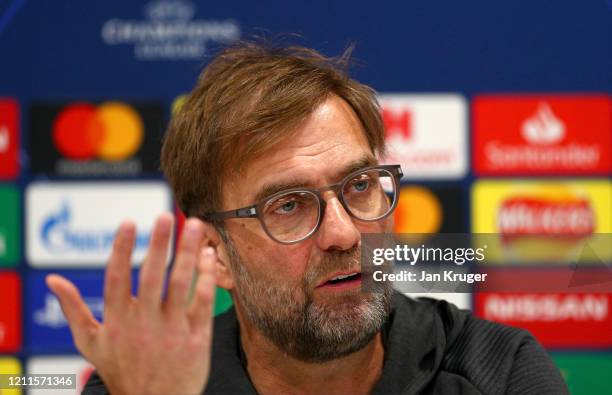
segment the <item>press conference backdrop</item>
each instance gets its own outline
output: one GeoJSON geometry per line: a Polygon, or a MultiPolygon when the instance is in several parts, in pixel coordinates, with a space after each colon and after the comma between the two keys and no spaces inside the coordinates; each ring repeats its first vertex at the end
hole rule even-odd
{"type": "MultiPolygon", "coordinates": [[[[218,48],[242,38],[262,36],[313,47],[329,55],[338,55],[348,44],[355,44],[353,76],[378,90],[391,151],[390,162],[401,163],[406,174],[396,218],[396,231],[410,233],[515,232],[582,237],[611,231],[612,184],[611,175],[612,2],[606,0],[379,2],[242,1],[204,2],[180,0],[73,2],[64,1],[0,0],[0,372],[76,373],[80,387],[92,368],[78,356],[57,300],[44,285],[44,274],[58,271],[76,283],[96,317],[101,315],[103,269],[115,229],[123,218],[132,218],[139,227],[133,262],[142,259],[155,214],[175,208],[170,190],[158,171],[160,143],[172,110],[193,85],[201,68],[218,48]],[[555,211],[560,221],[548,221],[543,216],[555,211]]],[[[482,317],[529,329],[547,347],[574,394],[605,393],[612,389],[612,297],[607,292],[487,293],[442,295],[482,317]]],[[[220,292],[216,312],[226,309],[231,300],[220,292]]],[[[544,283],[552,273],[541,269],[530,274],[544,283]]]]}

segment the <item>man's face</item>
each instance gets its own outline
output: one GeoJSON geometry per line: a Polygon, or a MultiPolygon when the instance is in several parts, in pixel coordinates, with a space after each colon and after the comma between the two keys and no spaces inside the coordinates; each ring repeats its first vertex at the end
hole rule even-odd
{"type": "MultiPolygon", "coordinates": [[[[234,300],[239,314],[246,319],[243,325],[253,325],[288,354],[305,361],[320,362],[340,357],[368,345],[388,316],[390,292],[371,294],[362,293],[360,279],[333,284],[327,281],[339,275],[360,272],[360,232],[379,233],[391,230],[391,217],[377,222],[360,222],[352,219],[343,207],[333,191],[325,191],[323,196],[327,206],[319,230],[310,238],[292,245],[281,244],[268,237],[256,219],[243,219],[226,221],[225,226],[230,239],[227,246],[234,286],[234,300]]],[[[348,104],[336,96],[331,96],[310,115],[293,136],[277,146],[260,158],[248,163],[239,180],[226,182],[223,189],[224,209],[233,209],[254,204],[262,191],[281,189],[286,185],[318,188],[337,183],[358,166],[376,163],[360,122],[348,104]]]]}

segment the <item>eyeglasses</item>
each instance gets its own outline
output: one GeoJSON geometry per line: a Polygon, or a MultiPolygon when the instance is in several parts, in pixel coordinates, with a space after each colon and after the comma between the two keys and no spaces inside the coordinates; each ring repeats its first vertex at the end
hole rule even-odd
{"type": "Polygon", "coordinates": [[[339,183],[317,189],[295,188],[276,193],[251,206],[223,212],[206,213],[200,217],[207,221],[221,221],[234,218],[257,218],[270,238],[282,244],[293,244],[304,240],[311,236],[318,230],[325,211],[326,203],[322,196],[323,192],[330,190],[334,191],[345,210],[352,217],[360,221],[371,222],[383,219],[393,212],[398,202],[400,180],[403,174],[400,165],[381,165],[367,167],[349,174],[339,183]]]}

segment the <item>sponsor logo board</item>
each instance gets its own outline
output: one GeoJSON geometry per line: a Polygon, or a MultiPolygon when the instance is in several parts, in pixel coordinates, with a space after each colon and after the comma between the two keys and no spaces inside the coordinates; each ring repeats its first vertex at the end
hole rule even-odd
{"type": "MultiPolygon", "coordinates": [[[[480,317],[529,330],[545,347],[556,348],[607,348],[612,347],[612,337],[608,334],[612,333],[612,293],[586,293],[576,292],[572,293],[475,293],[475,314],[480,317]]],[[[540,282],[546,282],[546,275],[540,278],[540,282]]]]}
{"type": "MultiPolygon", "coordinates": [[[[36,356],[28,359],[26,363],[27,374],[76,374],[76,388],[72,390],[59,390],[63,394],[72,394],[76,395],[80,394],[89,377],[94,370],[93,366],[83,358],[76,356],[36,356]]],[[[41,394],[39,395],[48,395],[49,391],[44,389],[34,390],[30,389],[28,393],[31,395],[41,394]]]]}
{"type": "Polygon", "coordinates": [[[6,180],[15,179],[19,173],[19,148],[20,144],[19,127],[19,108],[18,104],[15,100],[6,98],[0,98],[0,180],[6,180]]]}
{"type": "Polygon", "coordinates": [[[454,179],[463,177],[467,171],[467,102],[462,96],[454,94],[425,95],[399,94],[384,94],[379,97],[385,129],[385,137],[387,144],[388,154],[384,159],[384,163],[401,164],[405,179],[414,179],[441,178],[454,179]]]}
{"type": "Polygon", "coordinates": [[[173,116],[180,110],[186,101],[188,97],[188,94],[182,94],[180,95],[175,97],[171,105],[171,112],[173,116]]]}
{"type": "Polygon", "coordinates": [[[9,186],[0,186],[0,267],[17,266],[20,256],[21,215],[19,193],[16,188],[9,186]]]}
{"type": "Polygon", "coordinates": [[[612,369],[612,353],[574,352],[554,352],[550,354],[557,367],[560,369],[561,373],[567,384],[571,394],[576,395],[604,394],[608,392],[612,386],[612,377],[609,376],[612,369]]]}
{"type": "Polygon", "coordinates": [[[140,182],[136,183],[110,182],[66,182],[60,183],[36,182],[29,185],[26,192],[26,211],[27,259],[32,266],[39,267],[57,266],[56,267],[104,266],[110,254],[115,233],[122,221],[129,219],[135,222],[137,229],[135,245],[132,257],[132,262],[139,265],[145,255],[151,231],[156,217],[163,212],[169,211],[172,206],[170,192],[164,182],[140,182]]]}
{"type": "Polygon", "coordinates": [[[514,260],[564,262],[573,259],[599,262],[612,258],[612,251],[609,245],[609,238],[602,235],[612,233],[612,184],[607,180],[505,180],[504,181],[482,180],[475,183],[472,190],[472,232],[477,233],[494,234],[500,236],[495,239],[487,235],[488,249],[487,258],[489,262],[499,260],[503,257],[510,257],[514,260]]]}
{"type": "MultiPolygon", "coordinates": [[[[0,357],[0,374],[22,374],[22,367],[20,362],[17,358],[9,357],[0,357]]],[[[21,395],[23,392],[19,389],[0,389],[0,395],[21,395]]]]}
{"type": "Polygon", "coordinates": [[[0,272],[0,310],[0,353],[15,353],[21,349],[22,339],[22,330],[21,326],[22,318],[22,304],[21,283],[19,275],[15,272],[0,272]]]}
{"type": "MultiPolygon", "coordinates": [[[[34,353],[68,353],[77,352],[73,342],[72,336],[58,300],[45,284],[45,277],[50,272],[34,271],[28,275],[26,292],[29,303],[26,313],[26,337],[29,349],[34,353]]],[[[104,303],[103,298],[103,288],[104,274],[102,270],[97,271],[67,272],[60,272],[61,275],[67,278],[77,286],[86,304],[96,318],[101,321],[103,316],[104,303]]],[[[135,283],[134,277],[131,281],[135,283]]]]}
{"type": "Polygon", "coordinates": [[[66,176],[133,176],[145,173],[157,173],[159,166],[159,156],[162,130],[164,126],[164,106],[156,103],[129,103],[117,101],[109,101],[96,104],[85,102],[57,103],[33,103],[30,107],[31,150],[31,166],[33,172],[66,176]]]}
{"type": "Polygon", "coordinates": [[[579,175],[609,174],[612,170],[612,103],[608,95],[550,95],[508,96],[479,96],[473,102],[473,126],[474,130],[473,147],[474,169],[477,174],[484,175],[538,174],[545,175],[579,175]]]}
{"type": "Polygon", "coordinates": [[[463,214],[463,206],[464,198],[462,189],[457,186],[438,187],[418,185],[406,185],[401,187],[400,198],[394,213],[395,233],[427,234],[438,233],[462,233],[466,231],[466,227],[463,214]]]}

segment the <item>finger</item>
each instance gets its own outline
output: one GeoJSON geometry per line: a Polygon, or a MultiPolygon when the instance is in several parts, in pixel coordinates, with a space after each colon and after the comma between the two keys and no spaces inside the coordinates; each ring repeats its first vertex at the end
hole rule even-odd
{"type": "Polygon", "coordinates": [[[152,234],[146,258],[140,270],[138,291],[139,301],[145,308],[156,309],[161,306],[161,298],[163,291],[163,287],[170,240],[172,235],[173,217],[170,213],[164,213],[157,218],[152,234]]]}
{"type": "Polygon", "coordinates": [[[167,304],[167,309],[170,314],[180,313],[185,311],[188,294],[191,286],[195,268],[199,255],[201,244],[204,234],[204,226],[202,222],[195,218],[189,218],[185,224],[185,229],[181,238],[179,248],[172,271],[169,284],[167,304]]]}
{"type": "Polygon", "coordinates": [[[76,346],[86,357],[90,357],[91,346],[100,324],[96,319],[82,298],[78,289],[73,283],[59,275],[51,274],[46,277],[46,284],[58,298],[63,311],[73,336],[76,346]]]}
{"type": "Polygon", "coordinates": [[[113,314],[118,313],[127,307],[131,294],[131,256],[135,240],[135,225],[130,222],[124,222],[120,226],[114,241],[111,256],[105,272],[104,293],[104,315],[105,319],[111,318],[113,314]]]}
{"type": "Polygon", "coordinates": [[[212,316],[215,297],[215,265],[217,258],[214,248],[210,247],[206,247],[202,249],[197,266],[198,277],[189,310],[189,314],[192,324],[193,331],[197,333],[212,333],[211,325],[213,321],[212,316]]]}

